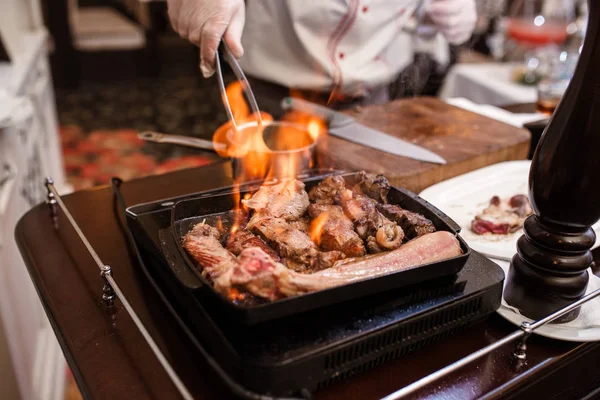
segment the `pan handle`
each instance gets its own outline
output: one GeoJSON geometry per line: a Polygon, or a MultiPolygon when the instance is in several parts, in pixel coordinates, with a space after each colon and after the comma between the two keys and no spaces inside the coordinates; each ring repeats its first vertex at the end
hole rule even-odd
{"type": "Polygon", "coordinates": [[[138,137],[143,140],[156,143],[167,143],[180,145],[212,151],[219,150],[225,150],[226,146],[221,143],[214,143],[208,140],[179,135],[173,135],[149,131],[146,131],[138,134],[138,137]]]}

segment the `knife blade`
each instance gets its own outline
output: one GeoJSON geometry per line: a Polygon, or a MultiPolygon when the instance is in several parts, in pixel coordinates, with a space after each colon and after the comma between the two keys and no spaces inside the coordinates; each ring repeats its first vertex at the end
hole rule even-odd
{"type": "Polygon", "coordinates": [[[298,110],[316,116],[325,120],[329,125],[329,133],[337,137],[378,150],[388,153],[427,162],[439,164],[446,164],[446,160],[437,154],[429,150],[422,147],[366,126],[357,122],[353,117],[301,99],[295,98],[287,97],[283,99],[281,106],[285,110],[298,110]]]}

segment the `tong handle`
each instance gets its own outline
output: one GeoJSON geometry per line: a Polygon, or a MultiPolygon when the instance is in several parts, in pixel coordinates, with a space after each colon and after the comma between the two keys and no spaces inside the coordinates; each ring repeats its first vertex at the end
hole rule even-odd
{"type": "Polygon", "coordinates": [[[217,76],[223,102],[230,121],[232,122],[234,129],[238,130],[238,125],[234,117],[226,92],[221,63],[221,57],[228,62],[238,81],[240,81],[252,112],[257,118],[260,126],[263,122],[258,105],[249,83],[240,65],[226,44],[222,40],[216,53],[216,64],[217,76]]]}

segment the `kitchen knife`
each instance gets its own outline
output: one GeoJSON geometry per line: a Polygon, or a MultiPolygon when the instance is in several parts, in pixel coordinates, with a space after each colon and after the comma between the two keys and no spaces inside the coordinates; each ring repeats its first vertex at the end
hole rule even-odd
{"type": "Polygon", "coordinates": [[[353,117],[301,99],[288,97],[283,99],[281,107],[285,110],[298,110],[321,118],[329,124],[329,133],[333,135],[361,145],[392,154],[432,163],[442,164],[446,164],[446,160],[435,153],[422,147],[358,123],[353,117]]]}

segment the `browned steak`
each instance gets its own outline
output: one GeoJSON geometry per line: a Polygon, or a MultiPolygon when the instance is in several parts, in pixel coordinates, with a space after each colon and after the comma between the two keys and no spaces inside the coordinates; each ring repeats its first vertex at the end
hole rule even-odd
{"type": "Polygon", "coordinates": [[[310,222],[309,218],[305,217],[303,217],[296,220],[288,221],[287,221],[290,227],[297,229],[307,234],[310,234],[310,222]]]}
{"type": "Polygon", "coordinates": [[[235,256],[223,247],[219,240],[219,233],[217,229],[204,223],[200,223],[184,236],[182,245],[186,250],[201,266],[203,275],[207,275],[214,280],[218,279],[237,263],[235,256]]]}
{"type": "Polygon", "coordinates": [[[334,204],[338,195],[345,189],[345,183],[344,179],[340,176],[329,176],[322,181],[316,186],[311,189],[309,193],[309,197],[312,202],[318,204],[334,204]]]}
{"type": "Polygon", "coordinates": [[[350,190],[345,190],[340,197],[340,202],[345,213],[355,225],[355,229],[358,234],[363,240],[367,241],[368,248],[372,253],[381,251],[397,249],[401,245],[404,237],[404,233],[401,228],[381,214],[377,209],[377,202],[370,198],[364,195],[358,194],[350,190]],[[368,245],[375,242],[378,246],[368,245]]]}
{"type": "Polygon", "coordinates": [[[248,224],[249,230],[259,221],[264,218],[281,218],[289,221],[299,219],[306,211],[309,205],[308,193],[304,190],[305,186],[303,182],[296,180],[287,180],[275,185],[269,186],[263,186],[250,198],[241,202],[254,213],[248,224]]]}
{"type": "Polygon", "coordinates": [[[251,247],[259,247],[268,254],[276,261],[280,262],[280,257],[264,240],[245,229],[240,229],[230,235],[226,244],[226,249],[237,256],[241,253],[243,249],[251,247]]]}
{"type": "Polygon", "coordinates": [[[307,234],[298,229],[292,228],[283,218],[264,218],[254,225],[253,230],[263,238],[278,251],[280,256],[286,260],[286,264],[292,269],[302,272],[310,271],[316,266],[318,251],[316,245],[312,242],[307,234]]]}
{"type": "Polygon", "coordinates": [[[318,259],[317,266],[314,271],[327,269],[333,267],[335,263],[346,258],[346,256],[343,252],[339,251],[322,251],[318,253],[318,259]]]}
{"type": "Polygon", "coordinates": [[[427,233],[431,233],[437,231],[431,221],[422,215],[417,213],[402,209],[399,205],[381,204],[376,207],[382,214],[402,227],[405,232],[408,239],[410,239],[421,236],[427,233]]]}
{"type": "Polygon", "coordinates": [[[324,251],[340,251],[349,257],[356,257],[364,255],[366,251],[362,240],[354,230],[354,225],[350,219],[346,216],[340,206],[320,204],[311,204],[308,211],[313,220],[311,232],[312,239],[315,240],[320,249],[324,251]]]}
{"type": "Polygon", "coordinates": [[[387,203],[387,195],[391,187],[387,179],[382,175],[367,174],[367,173],[363,171],[358,174],[359,181],[354,185],[352,189],[359,194],[363,194],[379,202],[387,203]]]}

